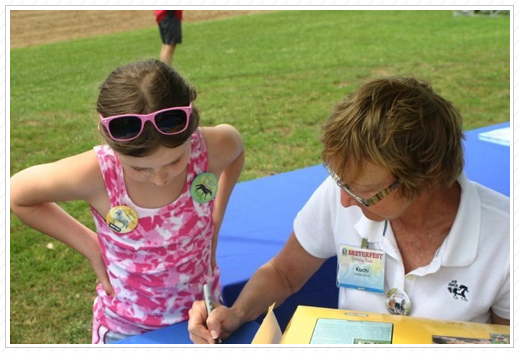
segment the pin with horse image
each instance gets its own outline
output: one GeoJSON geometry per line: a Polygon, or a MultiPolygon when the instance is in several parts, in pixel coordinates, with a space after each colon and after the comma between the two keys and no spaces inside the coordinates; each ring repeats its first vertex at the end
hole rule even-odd
{"type": "Polygon", "coordinates": [[[124,234],[130,232],[135,229],[138,223],[138,217],[136,211],[131,208],[127,206],[116,206],[111,208],[106,217],[106,221],[109,227],[116,232],[124,234]]]}
{"type": "Polygon", "coordinates": [[[210,201],[216,197],[218,186],[218,181],[215,175],[211,173],[202,173],[197,176],[194,180],[191,186],[191,194],[194,200],[199,203],[205,203],[210,201]]]}
{"type": "Polygon", "coordinates": [[[397,315],[409,316],[411,308],[411,302],[407,294],[403,291],[397,288],[393,288],[386,293],[386,306],[390,314],[397,315]]]}

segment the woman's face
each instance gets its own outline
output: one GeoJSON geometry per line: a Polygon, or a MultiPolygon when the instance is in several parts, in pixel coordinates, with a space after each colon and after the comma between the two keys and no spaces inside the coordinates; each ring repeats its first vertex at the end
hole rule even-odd
{"type": "Polygon", "coordinates": [[[183,144],[175,148],[159,147],[156,151],[149,155],[144,157],[134,157],[118,154],[117,155],[122,164],[126,176],[139,183],[152,184],[159,187],[164,187],[168,185],[186,169],[190,154],[190,144],[189,139],[183,144]]]}
{"type": "MultiPolygon", "coordinates": [[[[362,173],[355,175],[356,170],[351,159],[349,159],[342,183],[348,185],[351,193],[363,199],[369,199],[381,191],[387,188],[398,180],[386,169],[380,166],[367,161],[364,162],[362,173]]],[[[379,222],[388,219],[398,218],[407,208],[411,202],[410,200],[400,197],[400,186],[399,186],[374,205],[367,207],[341,188],[341,194],[340,201],[343,207],[358,206],[362,211],[365,217],[371,220],[379,222]]]]}

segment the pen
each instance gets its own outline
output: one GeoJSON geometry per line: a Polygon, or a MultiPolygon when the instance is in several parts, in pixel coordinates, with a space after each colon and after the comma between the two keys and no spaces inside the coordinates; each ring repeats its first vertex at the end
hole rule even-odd
{"type": "MultiPolygon", "coordinates": [[[[210,314],[214,309],[214,304],[211,298],[211,295],[209,286],[207,283],[203,285],[203,289],[204,299],[208,316],[208,318],[210,314]]],[[[221,343],[221,339],[219,338],[217,338],[215,339],[216,343],[221,343]]]]}

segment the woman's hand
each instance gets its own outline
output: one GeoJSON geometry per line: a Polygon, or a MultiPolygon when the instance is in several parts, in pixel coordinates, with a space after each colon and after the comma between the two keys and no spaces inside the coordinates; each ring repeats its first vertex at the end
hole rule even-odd
{"type": "Polygon", "coordinates": [[[226,339],[236,330],[242,325],[240,318],[235,314],[233,310],[222,305],[217,306],[208,317],[206,307],[204,301],[195,301],[189,312],[188,330],[189,332],[191,341],[196,344],[214,344],[219,339],[226,339]]]}

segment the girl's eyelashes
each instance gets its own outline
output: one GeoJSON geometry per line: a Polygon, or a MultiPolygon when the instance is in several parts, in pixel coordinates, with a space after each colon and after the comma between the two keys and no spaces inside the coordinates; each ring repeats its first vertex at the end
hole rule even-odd
{"type": "MultiPolygon", "coordinates": [[[[135,171],[139,172],[142,171],[146,171],[150,169],[148,168],[144,168],[136,167],[132,166],[131,168],[135,171]]],[[[169,166],[173,166],[179,163],[181,159],[180,157],[179,159],[174,161],[167,165],[169,166]]]]}
{"type": "Polygon", "coordinates": [[[144,171],[148,169],[146,168],[132,167],[132,169],[138,172],[140,171],[144,171]]]}

